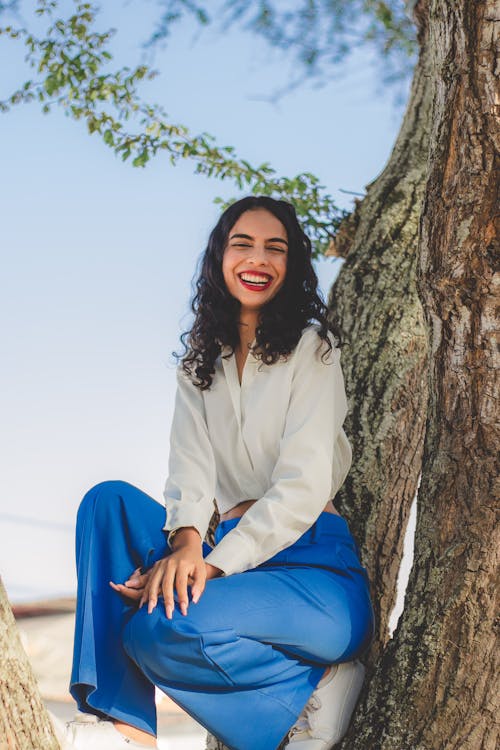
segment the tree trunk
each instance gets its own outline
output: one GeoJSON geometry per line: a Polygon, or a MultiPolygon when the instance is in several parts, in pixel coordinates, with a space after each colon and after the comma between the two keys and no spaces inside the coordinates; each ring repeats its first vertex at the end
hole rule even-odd
{"type": "Polygon", "coordinates": [[[429,71],[427,46],[420,39],[422,51],[415,70],[408,103],[400,131],[385,169],[367,188],[366,196],[347,222],[356,227],[352,245],[329,299],[331,315],[336,317],[347,341],[341,359],[349,402],[346,430],[353,446],[353,465],[335,503],[347,520],[361,548],[363,561],[369,572],[377,626],[370,662],[376,661],[389,639],[388,621],[395,603],[397,577],[402,557],[404,536],[420,473],[427,403],[426,368],[427,347],[422,310],[416,286],[418,227],[426,179],[432,93],[428,85],[429,71]]]}
{"type": "MultiPolygon", "coordinates": [[[[348,256],[328,299],[331,315],[336,317],[346,343],[342,350],[342,364],[349,401],[346,431],[353,446],[353,464],[346,481],[336,498],[336,505],[347,520],[361,548],[363,561],[369,571],[377,625],[369,666],[375,662],[389,640],[388,621],[395,602],[397,577],[402,557],[404,535],[421,468],[427,401],[426,361],[427,345],[422,307],[416,287],[418,228],[426,180],[432,94],[428,86],[428,55],[425,47],[416,67],[408,103],[400,131],[387,164],[381,174],[367,186],[366,196],[339,229],[338,234],[342,239],[342,255],[348,256]],[[352,243],[346,238],[355,228],[352,243]]],[[[206,750],[228,750],[209,733],[206,750]]]]}
{"type": "Polygon", "coordinates": [[[433,123],[430,141],[429,171],[421,220],[419,289],[425,311],[431,355],[429,374],[429,411],[419,498],[414,563],[401,624],[378,665],[368,695],[359,708],[356,721],[342,746],[354,750],[373,748],[384,750],[495,750],[499,739],[495,719],[499,706],[494,677],[498,672],[498,653],[494,637],[494,590],[500,544],[494,517],[493,490],[498,442],[494,424],[495,379],[493,338],[494,314],[493,257],[497,192],[494,155],[500,152],[500,133],[495,117],[494,0],[457,0],[453,4],[430,0],[428,17],[429,51],[432,57],[433,123]]]}
{"type": "Polygon", "coordinates": [[[355,241],[330,300],[352,345],[342,355],[348,391],[353,394],[348,429],[355,445],[355,463],[342,495],[342,508],[363,547],[364,558],[371,573],[380,627],[374,654],[380,658],[342,748],[357,750],[492,750],[499,744],[494,715],[499,711],[494,678],[498,671],[498,650],[494,649],[494,584],[500,546],[493,515],[493,481],[498,441],[493,427],[494,357],[491,331],[494,319],[492,266],[496,191],[494,163],[500,140],[494,117],[494,0],[461,0],[446,4],[432,0],[415,4],[421,50],[403,127],[388,165],[357,209],[355,241]],[[421,380],[428,337],[431,352],[427,378],[430,396],[413,568],[401,622],[393,639],[386,644],[386,629],[401,552],[400,545],[420,466],[421,443],[426,413],[426,383],[421,380]],[[419,291],[426,314],[425,339],[415,287],[416,256],[407,234],[415,240],[420,206],[419,291]],[[410,181],[413,185],[413,200],[405,199],[410,181]]]}
{"type": "Polygon", "coordinates": [[[53,733],[52,725],[43,703],[29,662],[21,644],[15,620],[2,582],[0,577],[0,750],[59,750],[59,745],[53,733]]]}
{"type": "MultiPolygon", "coordinates": [[[[340,512],[346,517],[362,551],[363,561],[369,570],[378,628],[371,656],[374,661],[389,639],[388,622],[395,601],[397,576],[401,560],[404,535],[420,472],[426,410],[426,341],[422,309],[416,286],[418,224],[426,179],[431,98],[427,83],[427,58],[423,55],[415,72],[410,98],[400,132],[386,167],[377,179],[367,186],[367,194],[345,222],[356,231],[345,262],[330,296],[329,307],[336,316],[347,343],[342,350],[342,365],[349,397],[349,414],[345,428],[354,448],[353,465],[344,486],[335,500],[340,512]]],[[[206,750],[226,750],[224,745],[208,734],[206,750]]],[[[348,244],[340,227],[343,249],[348,244]]]]}

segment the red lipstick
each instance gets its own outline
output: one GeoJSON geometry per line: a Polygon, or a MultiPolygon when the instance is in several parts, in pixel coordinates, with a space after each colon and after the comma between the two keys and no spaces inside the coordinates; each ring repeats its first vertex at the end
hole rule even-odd
{"type": "Polygon", "coordinates": [[[272,282],[272,278],[268,280],[265,284],[253,284],[250,282],[245,281],[239,277],[240,283],[247,289],[253,291],[261,291],[266,290],[270,286],[272,282]]]}

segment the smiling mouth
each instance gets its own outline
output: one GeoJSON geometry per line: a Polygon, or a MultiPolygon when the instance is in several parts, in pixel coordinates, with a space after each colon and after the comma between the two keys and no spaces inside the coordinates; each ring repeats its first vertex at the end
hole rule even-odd
{"type": "Polygon", "coordinates": [[[239,275],[238,277],[242,285],[246,288],[253,291],[261,291],[268,288],[271,284],[273,280],[271,276],[266,278],[262,277],[262,281],[253,281],[245,280],[239,275]]]}

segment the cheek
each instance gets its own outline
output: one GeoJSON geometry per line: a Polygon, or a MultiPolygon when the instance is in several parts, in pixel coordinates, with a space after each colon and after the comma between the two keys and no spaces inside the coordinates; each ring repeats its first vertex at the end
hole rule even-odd
{"type": "Polygon", "coordinates": [[[225,278],[227,277],[229,270],[230,265],[228,259],[226,255],[224,255],[222,261],[222,273],[225,278]]]}
{"type": "Polygon", "coordinates": [[[232,271],[237,261],[235,254],[230,250],[232,249],[227,249],[224,253],[222,257],[222,269],[224,273],[228,273],[232,271]]]}
{"type": "Polygon", "coordinates": [[[287,261],[285,258],[280,265],[279,268],[280,273],[283,278],[283,280],[286,275],[287,271],[287,261]]]}
{"type": "Polygon", "coordinates": [[[234,276],[234,271],[233,264],[229,258],[223,258],[222,269],[222,274],[227,287],[234,287],[236,283],[234,276]]]}

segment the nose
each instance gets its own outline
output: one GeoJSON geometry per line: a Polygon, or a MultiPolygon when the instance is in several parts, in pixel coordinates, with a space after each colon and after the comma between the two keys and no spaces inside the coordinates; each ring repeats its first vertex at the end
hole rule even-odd
{"type": "Polygon", "coordinates": [[[261,264],[267,265],[267,259],[264,244],[256,243],[252,248],[249,253],[248,260],[256,265],[261,264]]]}

